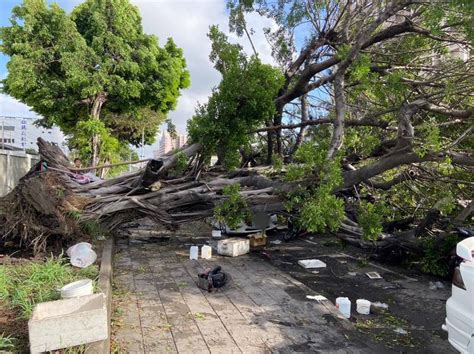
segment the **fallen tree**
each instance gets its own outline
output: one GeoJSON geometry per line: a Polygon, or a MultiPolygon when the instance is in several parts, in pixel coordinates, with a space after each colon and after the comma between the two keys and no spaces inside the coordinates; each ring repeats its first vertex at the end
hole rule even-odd
{"type": "MultiPolygon", "coordinates": [[[[281,176],[268,177],[261,174],[261,169],[241,169],[230,173],[218,168],[204,168],[200,160],[201,145],[197,144],[190,145],[160,160],[151,160],[141,170],[106,180],[80,185],[71,163],[58,146],[49,143],[39,138],[38,143],[41,160],[20,181],[14,190],[0,200],[0,230],[3,242],[10,242],[21,248],[31,248],[34,253],[44,251],[48,245],[68,243],[90,233],[95,226],[110,233],[145,217],[157,224],[176,229],[180,224],[206,218],[213,215],[215,207],[224,199],[223,190],[226,186],[237,184],[241,186],[240,194],[250,209],[279,213],[285,211],[285,202],[288,195],[297,189],[295,184],[281,181],[281,176]],[[177,175],[175,170],[178,160],[178,155],[185,156],[188,164],[183,175],[177,175]]],[[[345,217],[336,233],[340,238],[358,246],[376,248],[399,247],[420,252],[419,237],[430,229],[436,220],[432,220],[429,225],[421,226],[426,220],[419,222],[412,230],[401,232],[381,233],[376,240],[364,240],[362,229],[353,218],[345,217]]],[[[137,224],[132,226],[139,229],[137,224]]]]}
{"type": "Polygon", "coordinates": [[[212,216],[215,205],[223,198],[222,191],[225,186],[237,183],[243,187],[241,192],[250,207],[256,210],[260,208],[269,211],[282,210],[282,204],[278,194],[284,191],[284,186],[260,175],[255,171],[245,170],[228,173],[221,173],[210,170],[204,173],[196,168],[200,165],[198,155],[201,146],[196,144],[183,148],[178,152],[161,160],[150,160],[144,169],[107,180],[103,180],[88,184],[81,184],[75,179],[76,175],[70,169],[71,163],[59,148],[39,138],[38,143],[41,159],[8,195],[0,199],[0,231],[4,242],[12,242],[19,247],[32,248],[35,253],[45,250],[47,245],[57,242],[66,242],[81,236],[88,227],[95,224],[110,232],[131,221],[146,217],[162,225],[173,228],[182,223],[196,220],[212,216]],[[173,176],[173,170],[178,160],[178,154],[184,154],[186,158],[196,163],[187,169],[187,173],[181,176],[173,176]]]}

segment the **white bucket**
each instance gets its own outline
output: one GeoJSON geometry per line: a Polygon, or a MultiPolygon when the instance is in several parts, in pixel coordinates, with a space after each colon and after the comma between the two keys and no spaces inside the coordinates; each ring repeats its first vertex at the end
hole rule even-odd
{"type": "Polygon", "coordinates": [[[60,289],[61,298],[65,299],[70,298],[82,296],[91,295],[93,294],[93,287],[92,280],[88,279],[84,279],[77,281],[73,282],[66,285],[60,289]]]}
{"type": "Polygon", "coordinates": [[[356,302],[357,307],[356,309],[359,314],[367,315],[371,313],[370,312],[371,302],[367,300],[363,299],[357,299],[356,302]]]}
{"type": "Polygon", "coordinates": [[[346,318],[350,318],[351,310],[351,301],[346,297],[339,297],[337,298],[336,299],[336,306],[341,314],[346,318]]]}

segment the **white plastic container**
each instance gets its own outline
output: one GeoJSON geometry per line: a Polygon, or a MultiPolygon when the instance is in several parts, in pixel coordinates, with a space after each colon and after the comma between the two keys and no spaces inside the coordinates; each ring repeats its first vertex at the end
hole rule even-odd
{"type": "Polygon", "coordinates": [[[81,242],[74,245],[69,248],[66,252],[69,257],[70,257],[70,261],[73,266],[81,268],[85,268],[93,264],[97,260],[97,255],[93,249],[91,244],[86,242],[81,242]]]}
{"type": "Polygon", "coordinates": [[[201,249],[201,258],[204,259],[211,259],[212,255],[212,248],[210,246],[204,245],[201,249]]]}
{"type": "Polygon", "coordinates": [[[220,238],[222,235],[221,231],[219,230],[212,230],[212,237],[215,238],[220,238]]]}
{"type": "Polygon", "coordinates": [[[190,249],[190,260],[197,260],[199,255],[199,247],[197,246],[191,246],[190,249]]]}
{"type": "Polygon", "coordinates": [[[371,302],[367,300],[363,299],[357,299],[356,302],[356,309],[359,314],[367,315],[371,313],[370,312],[371,302]]]}
{"type": "Polygon", "coordinates": [[[346,318],[350,318],[351,310],[351,301],[346,297],[339,297],[337,298],[336,299],[336,306],[341,314],[346,318]]]}
{"type": "Polygon", "coordinates": [[[66,285],[60,289],[61,298],[65,299],[70,298],[89,295],[93,295],[93,285],[92,280],[88,279],[84,279],[77,281],[73,282],[66,285]]]}
{"type": "Polygon", "coordinates": [[[249,241],[248,239],[234,238],[227,239],[218,241],[217,246],[218,254],[226,256],[235,257],[248,253],[250,248],[249,241]]]}

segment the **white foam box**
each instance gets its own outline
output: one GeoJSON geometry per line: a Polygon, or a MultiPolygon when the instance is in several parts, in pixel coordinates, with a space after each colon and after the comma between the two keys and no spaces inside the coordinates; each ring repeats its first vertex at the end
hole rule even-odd
{"type": "Polygon", "coordinates": [[[236,238],[229,238],[222,240],[218,241],[217,246],[217,250],[219,255],[234,257],[240,256],[248,253],[250,248],[248,239],[236,238]]]}
{"type": "Polygon", "coordinates": [[[108,338],[108,331],[107,312],[105,295],[102,293],[42,303],[36,305],[31,318],[28,323],[30,347],[31,353],[40,353],[94,342],[104,340],[108,338]]]}

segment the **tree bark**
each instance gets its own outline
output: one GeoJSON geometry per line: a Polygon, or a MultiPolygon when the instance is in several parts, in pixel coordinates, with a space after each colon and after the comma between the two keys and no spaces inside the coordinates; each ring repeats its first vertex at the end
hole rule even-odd
{"type": "Polygon", "coordinates": [[[335,111],[336,117],[334,121],[334,126],[331,141],[328,150],[327,154],[327,158],[330,160],[334,158],[335,154],[339,151],[343,144],[344,138],[344,129],[345,107],[344,80],[344,71],[338,70],[338,74],[336,76],[334,80],[334,89],[335,111]]]}
{"type": "MultiPolygon", "coordinates": [[[[94,121],[100,121],[100,115],[103,104],[107,101],[107,94],[102,92],[97,95],[93,101],[91,111],[91,116],[94,121]]],[[[92,138],[92,149],[91,166],[94,167],[99,163],[99,150],[100,138],[98,134],[94,134],[92,138]]]]}

